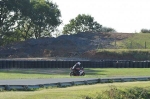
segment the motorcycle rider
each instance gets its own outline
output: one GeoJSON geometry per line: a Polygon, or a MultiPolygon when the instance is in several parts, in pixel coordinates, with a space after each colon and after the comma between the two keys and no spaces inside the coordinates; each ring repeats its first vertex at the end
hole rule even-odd
{"type": "Polygon", "coordinates": [[[80,67],[81,63],[79,62],[77,62],[72,68],[74,72],[78,75],[80,75],[80,73],[81,65],[80,67]]]}

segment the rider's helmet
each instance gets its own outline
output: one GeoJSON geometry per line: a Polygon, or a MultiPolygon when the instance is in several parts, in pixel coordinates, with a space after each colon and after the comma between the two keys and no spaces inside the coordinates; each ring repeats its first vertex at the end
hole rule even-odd
{"type": "Polygon", "coordinates": [[[79,65],[81,65],[81,63],[79,62],[76,63],[79,65]]]}

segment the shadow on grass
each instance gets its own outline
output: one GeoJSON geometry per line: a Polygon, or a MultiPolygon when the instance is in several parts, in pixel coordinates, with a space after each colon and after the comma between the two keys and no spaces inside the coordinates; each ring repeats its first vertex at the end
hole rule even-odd
{"type": "Polygon", "coordinates": [[[40,69],[2,69],[1,68],[0,73],[10,73],[23,74],[38,74],[51,75],[66,75],[64,74],[68,75],[68,70],[70,69],[57,69],[47,68],[43,69],[44,68],[40,69]]]}
{"type": "Polygon", "coordinates": [[[87,68],[83,70],[86,72],[86,75],[107,75],[105,73],[108,71],[100,69],[87,68]]]}

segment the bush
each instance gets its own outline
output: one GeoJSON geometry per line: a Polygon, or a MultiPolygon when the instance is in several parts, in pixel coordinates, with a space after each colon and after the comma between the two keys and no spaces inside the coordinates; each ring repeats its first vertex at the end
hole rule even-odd
{"type": "Polygon", "coordinates": [[[102,92],[103,93],[97,93],[97,94],[94,98],[87,96],[86,98],[86,95],[84,99],[149,99],[150,95],[150,89],[143,88],[139,88],[137,87],[129,89],[121,90],[118,89],[114,86],[110,86],[110,89],[102,92]]]}

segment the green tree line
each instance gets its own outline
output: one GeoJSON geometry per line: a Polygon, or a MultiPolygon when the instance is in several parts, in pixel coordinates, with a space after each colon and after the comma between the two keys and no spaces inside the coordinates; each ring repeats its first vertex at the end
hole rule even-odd
{"type": "Polygon", "coordinates": [[[60,20],[61,14],[60,10],[59,10],[57,5],[49,1],[41,0],[1,0],[0,3],[0,45],[7,44],[8,44],[11,42],[18,41],[22,41],[30,38],[34,38],[38,39],[40,37],[51,36],[51,33],[60,25],[62,21],[60,20]]]}
{"type": "MultiPolygon", "coordinates": [[[[53,32],[57,32],[58,30],[58,26],[62,23],[61,16],[61,12],[59,8],[58,10],[58,5],[48,0],[0,0],[0,45],[4,45],[12,43],[18,41],[24,41],[28,39],[33,38],[37,39],[41,37],[51,37],[53,32]]],[[[83,14],[79,14],[78,16],[73,19],[70,20],[68,24],[66,24],[63,28],[62,34],[73,34],[81,32],[89,31],[100,32],[116,32],[115,29],[106,27],[104,27],[96,21],[95,21],[93,16],[83,14]]]]}
{"type": "Polygon", "coordinates": [[[141,33],[150,33],[150,29],[141,29],[141,33]]]}
{"type": "Polygon", "coordinates": [[[81,32],[89,31],[96,32],[116,32],[116,30],[112,28],[104,27],[96,21],[95,22],[94,17],[90,16],[91,15],[80,14],[75,18],[70,20],[68,24],[66,24],[63,28],[63,34],[73,34],[81,32]]]}

